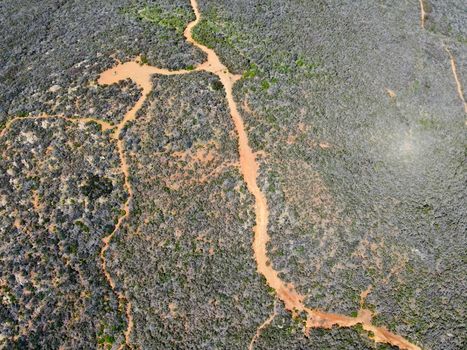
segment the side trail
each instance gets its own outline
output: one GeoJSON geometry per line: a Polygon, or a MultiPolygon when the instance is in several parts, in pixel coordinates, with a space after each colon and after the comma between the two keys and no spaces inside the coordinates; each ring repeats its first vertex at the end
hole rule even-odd
{"type": "MultiPolygon", "coordinates": [[[[304,297],[297,292],[292,284],[288,284],[281,280],[278,273],[273,267],[269,260],[267,253],[267,244],[270,238],[267,230],[269,211],[266,197],[259,187],[257,181],[259,166],[256,157],[249,144],[244,122],[238,110],[233,94],[233,85],[242,77],[231,73],[221,62],[215,51],[197,42],[192,35],[192,29],[199,23],[201,16],[198,6],[197,0],[190,0],[195,16],[195,20],[189,23],[184,31],[184,35],[187,41],[202,51],[207,55],[207,61],[199,65],[193,70],[180,70],[174,71],[141,64],[139,58],[125,63],[118,62],[116,66],[103,72],[97,82],[104,85],[113,84],[126,79],[130,79],[142,89],[142,96],[126,114],[121,122],[115,126],[94,118],[70,118],[59,115],[42,115],[26,117],[28,119],[51,118],[60,118],[75,122],[96,122],[105,130],[113,130],[111,137],[116,143],[120,161],[121,170],[124,176],[124,186],[129,196],[123,206],[124,214],[120,216],[114,229],[110,234],[103,238],[103,246],[100,253],[103,273],[113,291],[118,297],[120,304],[125,310],[128,322],[124,341],[119,348],[131,347],[130,338],[134,326],[131,303],[122,291],[117,290],[116,284],[107,268],[106,254],[114,237],[130,214],[133,191],[129,178],[130,172],[126,157],[124,141],[121,134],[127,123],[135,119],[137,113],[142,107],[148,95],[152,90],[152,75],[180,75],[198,71],[205,71],[217,75],[224,87],[227,101],[238,138],[240,169],[248,189],[255,199],[256,224],[254,228],[254,237],[253,246],[258,272],[264,276],[269,286],[275,290],[277,299],[283,302],[286,309],[296,315],[303,312],[307,315],[305,334],[312,328],[352,327],[360,324],[371,336],[374,341],[380,343],[386,343],[406,350],[422,350],[402,337],[392,333],[384,327],[377,327],[372,324],[372,312],[363,308],[363,301],[356,317],[324,312],[306,307],[304,303],[304,297]]],[[[271,322],[275,312],[267,320],[260,325],[250,345],[251,350],[255,341],[260,335],[261,330],[271,322]]],[[[13,123],[26,118],[16,117],[8,123],[0,134],[2,137],[13,123]]],[[[362,293],[362,301],[370,290],[362,293]]]]}
{"type": "MultiPolygon", "coordinates": [[[[464,97],[464,91],[457,69],[456,61],[450,49],[446,46],[445,45],[445,49],[449,56],[450,60],[451,68],[454,79],[455,80],[457,93],[462,103],[463,103],[464,111],[467,115],[467,103],[464,97]]],[[[465,123],[467,126],[467,119],[465,123]]]]}
{"type": "MultiPolygon", "coordinates": [[[[452,72],[453,76],[456,86],[457,93],[460,99],[463,104],[465,114],[467,114],[467,103],[464,96],[464,91],[459,75],[457,71],[457,67],[455,58],[450,49],[443,43],[443,46],[449,57],[452,72]]],[[[419,0],[420,4],[420,26],[422,30],[425,30],[425,23],[429,18],[427,12],[425,8],[425,0],[419,0]]],[[[467,119],[464,124],[467,126],[467,119]]]]}

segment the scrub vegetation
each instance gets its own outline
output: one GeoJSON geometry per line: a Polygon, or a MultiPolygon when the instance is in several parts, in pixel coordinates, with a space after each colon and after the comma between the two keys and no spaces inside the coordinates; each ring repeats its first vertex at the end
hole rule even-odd
{"type": "MultiPolygon", "coordinates": [[[[288,311],[257,269],[254,252],[255,200],[242,176],[237,137],[222,82],[213,74],[196,70],[207,55],[184,39],[185,26],[196,18],[188,0],[91,0],[71,1],[7,0],[0,3],[0,279],[0,349],[119,348],[122,344],[144,349],[397,349],[374,341],[360,323],[350,328],[305,328],[306,315],[288,311]],[[141,64],[190,72],[179,76],[152,76],[153,89],[134,119],[126,124],[118,138],[102,125],[116,126],[142,95],[139,87],[128,79],[107,87],[96,84],[99,74],[119,62],[131,61],[139,55],[141,64]],[[102,271],[102,239],[114,231],[119,226],[105,253],[106,270],[115,286],[102,271]],[[117,140],[122,141],[130,176],[124,176],[117,140]],[[105,122],[78,122],[78,117],[105,122]],[[53,117],[32,119],[44,113],[53,117]],[[125,306],[131,305],[131,320],[125,306]],[[127,179],[133,193],[129,198],[127,179]]],[[[423,349],[462,350],[467,342],[465,324],[466,287],[466,116],[458,86],[467,87],[467,22],[463,1],[352,1],[322,0],[304,1],[198,0],[201,16],[192,38],[215,51],[229,70],[242,78],[234,85],[234,97],[244,122],[250,144],[260,164],[258,186],[266,196],[269,212],[267,256],[281,279],[293,285],[309,308],[356,317],[362,309],[371,311],[373,324],[385,327],[423,349]],[[452,60],[454,56],[458,77],[453,77],[452,60]],[[362,301],[361,292],[370,291],[362,301]]]]}

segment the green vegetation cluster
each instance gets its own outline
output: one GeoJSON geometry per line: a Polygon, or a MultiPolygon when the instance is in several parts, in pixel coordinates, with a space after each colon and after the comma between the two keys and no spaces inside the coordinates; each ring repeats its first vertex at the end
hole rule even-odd
{"type": "Polygon", "coordinates": [[[184,7],[180,7],[167,9],[163,9],[162,7],[156,4],[153,4],[142,7],[138,6],[134,6],[122,9],[121,13],[130,15],[130,16],[149,23],[155,25],[174,30],[179,34],[182,34],[188,22],[189,22],[193,19],[194,15],[191,9],[184,7]]]}

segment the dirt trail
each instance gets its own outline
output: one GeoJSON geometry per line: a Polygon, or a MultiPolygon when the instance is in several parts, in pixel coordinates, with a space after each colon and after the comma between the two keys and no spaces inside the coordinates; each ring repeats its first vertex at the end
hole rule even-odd
{"type": "Polygon", "coordinates": [[[283,301],[287,310],[294,312],[305,312],[307,316],[306,329],[317,327],[324,328],[330,328],[334,326],[351,327],[361,323],[364,329],[373,333],[373,339],[377,342],[387,343],[403,349],[415,350],[420,348],[401,337],[393,334],[383,327],[376,327],[371,324],[371,313],[361,310],[356,318],[342,315],[322,312],[310,309],[305,306],[303,301],[304,297],[297,292],[292,284],[287,284],[281,280],[277,272],[269,262],[267,251],[267,243],[270,239],[267,229],[269,211],[265,194],[259,188],[257,182],[259,167],[255,154],[250,147],[243,120],[238,110],[232,91],[234,83],[241,77],[230,73],[213,50],[195,41],[192,36],[192,29],[201,19],[199,8],[196,0],[190,0],[196,17],[195,21],[191,22],[184,32],[186,40],[207,54],[208,61],[199,66],[196,70],[204,70],[217,75],[223,84],[232,119],[238,135],[240,164],[242,174],[249,190],[255,198],[256,225],[254,229],[254,240],[253,245],[258,271],[266,278],[267,282],[276,292],[279,299],[283,301]]]}
{"type": "MultiPolygon", "coordinates": [[[[124,175],[124,179],[125,187],[129,194],[128,198],[123,207],[125,214],[119,217],[116,225],[113,231],[107,236],[102,239],[104,245],[100,252],[100,256],[102,264],[102,270],[110,286],[118,298],[121,305],[126,305],[125,310],[128,321],[128,327],[125,336],[126,342],[128,341],[130,332],[133,326],[133,320],[131,312],[131,304],[122,293],[115,289],[115,283],[107,270],[106,264],[105,253],[108,249],[111,240],[114,236],[121,226],[123,221],[128,217],[130,201],[131,201],[132,193],[131,187],[128,181],[128,168],[126,164],[126,158],[124,152],[124,147],[122,142],[118,136],[126,121],[125,119],[119,124],[115,126],[107,122],[94,118],[80,118],[68,117],[61,115],[53,115],[41,114],[41,115],[21,117],[16,117],[7,122],[0,134],[2,138],[12,125],[16,122],[23,120],[52,119],[62,119],[74,123],[81,123],[94,122],[101,126],[103,131],[114,129],[116,130],[110,135],[117,143],[117,148],[119,153],[121,170],[124,175]]],[[[132,109],[124,118],[130,118],[132,109]]]]}
{"type": "Polygon", "coordinates": [[[140,110],[152,88],[151,76],[155,74],[166,75],[177,75],[190,73],[186,70],[172,71],[140,64],[138,57],[135,61],[120,63],[116,66],[101,73],[98,83],[102,85],[113,84],[126,79],[130,79],[142,89],[142,95],[127,113],[119,124],[113,125],[107,122],[94,118],[67,117],[63,115],[52,115],[42,114],[34,116],[16,117],[7,122],[5,126],[0,133],[2,138],[14,123],[23,120],[46,119],[62,119],[74,123],[81,123],[94,122],[101,126],[102,131],[113,130],[111,137],[116,143],[120,161],[120,167],[124,177],[124,187],[128,194],[128,197],[122,208],[124,214],[118,218],[117,222],[112,232],[102,239],[103,246],[100,252],[101,265],[103,273],[111,288],[118,297],[120,304],[124,306],[128,324],[125,333],[125,342],[121,344],[120,349],[129,344],[131,332],[133,328],[133,319],[131,309],[131,304],[122,292],[116,289],[116,284],[109,272],[107,268],[106,253],[110,246],[112,240],[130,214],[130,207],[133,196],[133,191],[129,179],[130,171],[127,162],[125,151],[124,140],[120,137],[123,129],[128,122],[135,119],[138,111],[140,110]]]}
{"type": "Polygon", "coordinates": [[[419,0],[420,6],[420,25],[423,30],[425,27],[425,22],[427,14],[425,10],[424,0],[419,0]]]}
{"type": "MultiPolygon", "coordinates": [[[[455,58],[451,51],[447,46],[443,44],[445,51],[448,53],[450,61],[452,73],[456,84],[456,89],[459,96],[463,104],[465,114],[467,114],[467,103],[464,96],[464,91],[459,75],[457,71],[457,67],[455,58]]],[[[425,21],[427,17],[427,14],[425,10],[424,3],[425,0],[420,0],[421,22],[421,28],[425,30],[425,21]]],[[[467,125],[467,119],[464,124],[467,125]]]]}
{"type": "Polygon", "coordinates": [[[132,312],[132,307],[131,303],[121,291],[117,291],[115,283],[107,268],[106,259],[105,255],[110,246],[111,241],[119,230],[122,224],[130,216],[130,207],[133,196],[133,192],[131,184],[129,180],[130,172],[126,158],[124,140],[120,137],[123,129],[129,121],[134,120],[138,111],[140,110],[152,89],[152,83],[151,78],[153,74],[168,75],[175,75],[186,74],[190,72],[186,70],[172,71],[168,70],[141,64],[139,58],[135,59],[137,60],[124,63],[119,63],[114,67],[102,72],[98,80],[98,84],[105,85],[113,84],[123,80],[130,79],[142,89],[142,95],[129,111],[125,115],[121,122],[117,125],[113,137],[116,141],[121,165],[121,169],[124,176],[124,186],[128,193],[128,197],[123,207],[124,213],[118,220],[114,230],[102,240],[104,244],[101,250],[100,256],[102,264],[102,270],[109,284],[123,304],[126,305],[125,311],[128,322],[125,332],[125,342],[121,344],[120,349],[130,344],[130,337],[134,326],[132,312]]]}
{"type": "MultiPolygon", "coordinates": [[[[103,72],[98,80],[98,84],[113,84],[126,79],[130,79],[142,89],[142,96],[126,114],[121,122],[116,126],[91,118],[78,119],[62,117],[71,121],[93,121],[99,124],[106,130],[115,128],[112,137],[116,142],[121,164],[121,169],[124,175],[124,186],[128,193],[128,200],[123,204],[124,214],[120,216],[113,231],[103,239],[103,246],[100,255],[103,273],[111,287],[117,295],[121,303],[125,304],[128,323],[125,333],[125,342],[121,344],[120,348],[130,344],[130,336],[134,326],[131,305],[129,301],[121,291],[117,291],[115,282],[107,269],[106,258],[106,253],[113,238],[129,215],[133,192],[129,179],[130,171],[126,159],[124,143],[121,133],[127,122],[135,119],[137,113],[141,108],[152,89],[151,77],[156,74],[165,75],[174,75],[187,74],[194,71],[204,71],[212,73],[218,76],[225,89],[226,97],[230,112],[238,137],[240,165],[241,172],[249,190],[255,199],[256,226],[254,228],[254,237],[253,248],[257,264],[258,272],[265,277],[267,282],[276,292],[277,298],[283,302],[287,310],[291,311],[295,315],[303,311],[307,314],[306,331],[315,328],[350,327],[360,324],[367,331],[372,332],[372,337],[376,342],[387,343],[403,349],[414,350],[420,350],[420,348],[401,337],[390,332],[383,327],[377,327],[371,324],[372,315],[370,311],[363,309],[363,303],[357,317],[353,317],[337,314],[323,312],[305,307],[304,297],[297,292],[292,284],[288,284],[281,280],[278,273],[269,262],[267,251],[267,243],[270,239],[267,228],[269,211],[266,197],[257,184],[259,165],[256,159],[256,155],[249,145],[248,138],[243,120],[238,110],[233,94],[233,86],[242,76],[230,73],[214,51],[195,41],[192,36],[192,30],[202,18],[196,0],[190,0],[196,19],[187,25],[184,34],[187,41],[204,52],[207,56],[207,61],[199,65],[193,70],[189,71],[185,70],[173,71],[140,64],[138,60],[124,63],[119,63],[114,67],[103,72]]],[[[257,328],[256,339],[260,335],[260,331],[272,321],[273,315],[257,328]]],[[[9,122],[0,135],[4,134],[9,125],[15,121],[23,118],[16,118],[9,122]]],[[[31,118],[54,118],[54,116],[28,117],[31,118]]],[[[370,291],[369,290],[362,293],[362,301],[370,291]]]]}
{"type": "Polygon", "coordinates": [[[277,305],[277,299],[274,299],[273,311],[270,315],[257,329],[257,330],[250,343],[249,346],[248,350],[252,350],[254,349],[254,345],[256,341],[260,336],[263,329],[270,325],[271,323],[277,315],[277,309],[276,311],[277,305]]]}
{"type": "MultiPolygon", "coordinates": [[[[457,69],[455,58],[447,46],[445,46],[445,49],[449,56],[450,60],[451,68],[456,85],[457,92],[463,104],[464,110],[464,111],[467,115],[467,104],[464,97],[464,92],[463,87],[458,74],[457,69]]],[[[466,123],[467,125],[467,120],[466,123]]]]}

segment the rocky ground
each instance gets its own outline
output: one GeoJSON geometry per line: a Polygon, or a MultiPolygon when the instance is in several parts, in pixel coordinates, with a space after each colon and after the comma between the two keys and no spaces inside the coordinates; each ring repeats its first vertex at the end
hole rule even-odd
{"type": "MultiPolygon", "coordinates": [[[[252,148],[259,153],[260,169],[259,183],[269,202],[270,261],[284,281],[293,283],[309,307],[354,316],[360,308],[360,293],[370,287],[364,306],[374,312],[374,321],[425,349],[464,349],[467,343],[465,319],[466,291],[466,116],[450,63],[454,57],[460,86],[467,86],[467,17],[462,0],[392,2],[388,1],[254,1],[198,0],[203,19],[194,30],[194,38],[215,50],[230,70],[244,76],[233,88],[252,148]],[[426,14],[421,21],[421,3],[426,14]]],[[[107,268],[119,291],[131,302],[134,325],[128,343],[136,349],[247,349],[253,339],[255,349],[392,349],[388,345],[375,344],[361,327],[303,332],[303,322],[286,311],[257,271],[253,251],[254,202],[240,174],[237,140],[220,81],[208,73],[198,72],[180,76],[153,76],[153,90],[135,120],[126,126],[122,136],[130,172],[130,183],[134,193],[129,214],[107,251],[107,268]],[[275,312],[274,316],[254,340],[258,327],[275,312]]],[[[54,118],[17,120],[0,135],[0,349],[119,348],[129,320],[103,273],[100,259],[101,239],[112,232],[128,195],[114,138],[96,124],[54,118]]],[[[117,125],[142,93],[129,79],[112,86],[97,86],[97,75],[119,60],[126,61],[140,55],[143,62],[163,68],[189,70],[206,59],[203,53],[184,41],[183,29],[194,17],[189,0],[119,1],[2,1],[0,5],[0,130],[13,118],[42,114],[91,117],[117,125]]]]}

